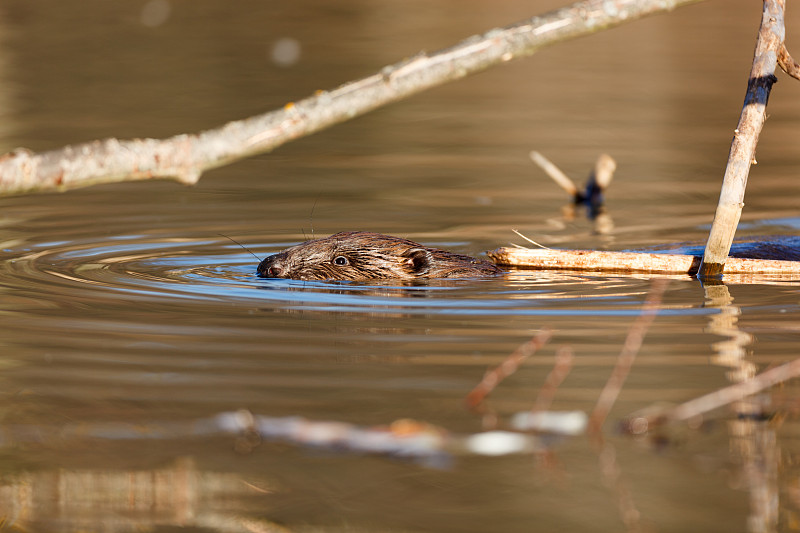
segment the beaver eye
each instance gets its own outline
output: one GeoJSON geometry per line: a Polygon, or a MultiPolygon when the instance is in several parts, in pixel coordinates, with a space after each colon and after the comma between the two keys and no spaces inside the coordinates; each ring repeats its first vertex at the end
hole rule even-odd
{"type": "Polygon", "coordinates": [[[338,266],[345,266],[349,264],[349,262],[347,258],[343,256],[336,256],[333,261],[334,264],[338,266]]]}

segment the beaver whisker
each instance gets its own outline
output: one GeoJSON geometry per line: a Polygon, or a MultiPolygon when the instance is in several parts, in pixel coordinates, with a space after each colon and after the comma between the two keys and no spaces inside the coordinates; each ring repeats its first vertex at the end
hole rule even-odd
{"type": "Polygon", "coordinates": [[[224,234],[220,233],[217,234],[228,239],[242,248],[249,253],[257,260],[261,263],[262,260],[248,248],[239,242],[232,238],[224,234]]]}

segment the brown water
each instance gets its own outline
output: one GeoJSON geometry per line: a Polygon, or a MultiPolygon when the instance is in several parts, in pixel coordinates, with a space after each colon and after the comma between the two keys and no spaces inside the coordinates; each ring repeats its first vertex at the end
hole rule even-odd
{"type": "MultiPolygon", "coordinates": [[[[484,422],[464,407],[464,398],[489,369],[544,328],[553,329],[553,340],[492,392],[487,402],[504,428],[513,413],[530,409],[561,345],[574,350],[574,366],[556,394],[552,409],[591,412],[655,279],[515,271],[498,279],[410,287],[362,286],[257,279],[254,257],[218,234],[231,235],[262,257],[314,234],[359,229],[385,232],[470,254],[520,240],[512,228],[552,246],[624,249],[703,241],[713,214],[729,143],[740,110],[760,11],[759,1],[716,0],[569,43],[383,109],[262,156],[210,172],[192,189],[169,182],[134,183],[0,199],[0,526],[16,531],[475,531],[795,531],[799,520],[797,386],[792,381],[759,398],[773,418],[738,416],[745,407],[716,409],[704,426],[673,424],[657,439],[622,436],[617,422],[656,403],[686,401],[796,357],[800,330],[800,289],[792,282],[738,283],[712,288],[680,276],[670,280],[635,364],[603,428],[605,449],[583,436],[556,439],[547,453],[406,460],[237,437],[220,426],[225,414],[241,410],[278,420],[290,417],[372,426],[412,417],[462,436],[483,431],[484,422]],[[588,220],[562,218],[563,194],[528,161],[529,150],[540,150],[580,181],[603,151],[617,158],[618,170],[607,199],[614,230],[597,236],[588,220]]],[[[40,151],[105,136],[158,137],[208,128],[273,108],[364,75],[417,52],[447,46],[467,36],[560,6],[560,2],[327,2],[99,1],[5,0],[0,7],[0,152],[21,146],[40,151]],[[300,45],[297,61],[279,65],[271,58],[274,45],[285,37],[300,45]]],[[[740,235],[798,235],[800,84],[780,75],[750,181],[740,235]]],[[[789,46],[800,19],[789,5],[789,46]]]]}

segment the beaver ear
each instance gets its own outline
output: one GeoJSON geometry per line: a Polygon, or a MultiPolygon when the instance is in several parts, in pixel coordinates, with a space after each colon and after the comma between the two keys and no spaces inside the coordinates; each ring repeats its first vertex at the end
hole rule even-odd
{"type": "Polygon", "coordinates": [[[423,248],[410,248],[401,255],[404,259],[403,263],[411,274],[418,276],[428,273],[431,267],[431,263],[432,259],[429,251],[423,248]]]}

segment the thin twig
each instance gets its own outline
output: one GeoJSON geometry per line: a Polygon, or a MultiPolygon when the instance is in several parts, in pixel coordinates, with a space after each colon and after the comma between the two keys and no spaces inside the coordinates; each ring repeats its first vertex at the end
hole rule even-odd
{"type": "Polygon", "coordinates": [[[553,368],[548,375],[538,394],[531,411],[533,412],[546,411],[551,405],[557,389],[569,373],[572,368],[574,357],[571,347],[563,346],[557,350],[555,357],[555,362],[553,368]]]}
{"type": "MultiPolygon", "coordinates": [[[[746,397],[757,393],[775,385],[800,376],[800,358],[766,371],[747,380],[721,389],[689,401],[675,407],[659,413],[651,414],[648,418],[651,422],[660,419],[671,421],[686,421],[702,415],[717,408],[739,401],[746,397]]],[[[639,428],[645,427],[640,424],[639,428]]]]}
{"type": "Polygon", "coordinates": [[[636,505],[632,493],[624,479],[621,468],[617,460],[615,446],[603,439],[600,430],[619,394],[643,342],[644,337],[660,306],[661,300],[668,284],[667,280],[660,279],[653,282],[651,289],[643,305],[639,316],[629,329],[625,342],[614,369],[599,397],[595,408],[590,417],[589,433],[597,450],[600,469],[607,485],[613,489],[621,519],[629,532],[646,531],[641,514],[636,505]]]}
{"type": "Polygon", "coordinates": [[[593,184],[602,190],[607,189],[611,182],[617,165],[613,157],[607,154],[601,154],[596,161],[594,171],[587,186],[587,189],[591,188],[593,184]]]}
{"type": "Polygon", "coordinates": [[[537,165],[558,185],[567,192],[570,197],[575,198],[579,193],[578,188],[574,183],[561,169],[540,153],[536,151],[531,151],[529,155],[532,161],[537,165]]]}
{"type": "Polygon", "coordinates": [[[600,429],[618,396],[640,349],[647,331],[654,319],[660,306],[661,301],[669,280],[658,279],[652,282],[651,289],[641,309],[641,313],[630,327],[624,344],[616,365],[604,388],[601,392],[595,407],[590,417],[589,430],[596,435],[600,435],[600,429]]]}
{"type": "Polygon", "coordinates": [[[637,533],[651,530],[643,522],[641,514],[636,505],[631,491],[626,482],[617,458],[616,450],[610,442],[604,442],[597,451],[601,473],[607,485],[612,488],[615,496],[618,510],[621,519],[625,525],[628,533],[637,533]]]}
{"type": "Polygon", "coordinates": [[[540,248],[549,250],[550,248],[543,245],[527,237],[517,230],[512,228],[512,231],[519,236],[528,242],[540,248]]]}
{"type": "Polygon", "coordinates": [[[786,44],[782,44],[778,52],[778,64],[785,73],[790,76],[799,80],[800,80],[800,65],[793,59],[785,45],[786,44]]]}
{"type": "Polygon", "coordinates": [[[548,328],[543,328],[539,333],[530,340],[520,346],[513,352],[497,367],[486,372],[482,380],[466,397],[466,405],[472,410],[476,410],[501,381],[514,373],[525,360],[532,355],[545,344],[550,338],[553,332],[548,328]]]}
{"type": "Polygon", "coordinates": [[[255,154],[268,152],[285,143],[310,134],[447,82],[454,81],[516,58],[528,56],[544,47],[696,2],[701,0],[584,0],[573,5],[468,39],[432,55],[422,54],[387,67],[369,77],[349,83],[331,91],[321,91],[313,96],[269,113],[234,122],[197,134],[185,134],[162,140],[148,139],[97,141],[38,154],[21,149],[0,158],[0,192],[6,194],[84,186],[95,183],[156,178],[176,178],[183,183],[194,184],[203,172],[255,154]]]}

